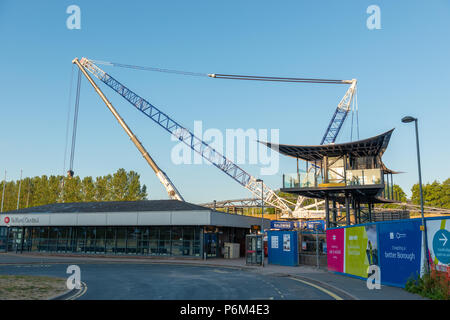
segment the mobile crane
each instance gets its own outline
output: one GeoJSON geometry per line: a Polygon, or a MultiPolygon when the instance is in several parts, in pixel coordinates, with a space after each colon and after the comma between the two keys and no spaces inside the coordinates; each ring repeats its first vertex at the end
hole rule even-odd
{"type": "MultiPolygon", "coordinates": [[[[262,197],[263,201],[268,204],[279,209],[289,217],[301,217],[318,211],[309,209],[317,206],[321,203],[317,203],[301,207],[304,199],[300,196],[296,205],[280,197],[271,189],[231,161],[197,137],[186,128],[182,126],[156,107],[140,96],[135,93],[110,75],[98,67],[93,61],[86,58],[79,60],[76,58],[72,61],[82,69],[84,75],[87,76],[86,70],[119,94],[141,112],[203,157],[258,197],[262,197]],[[295,206],[294,213],[289,206],[295,206]]],[[[335,80],[300,78],[263,77],[214,74],[208,74],[207,76],[214,78],[248,80],[294,82],[325,83],[335,83],[350,84],[350,87],[339,104],[328,127],[323,139],[321,143],[334,143],[344,121],[348,114],[356,87],[356,79],[350,80],[335,80]]],[[[92,79],[88,78],[98,93],[101,92],[95,84],[92,79]]],[[[122,65],[122,66],[143,69],[135,66],[122,65]]],[[[103,101],[107,101],[103,94],[103,101]]],[[[107,64],[114,65],[114,63],[108,62],[107,64]]]]}

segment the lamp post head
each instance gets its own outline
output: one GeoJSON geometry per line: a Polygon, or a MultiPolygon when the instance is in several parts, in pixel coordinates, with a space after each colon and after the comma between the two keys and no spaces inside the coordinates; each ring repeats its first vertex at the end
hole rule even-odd
{"type": "Polygon", "coordinates": [[[261,179],[256,179],[256,182],[263,182],[263,180],[261,179]]]}
{"type": "Polygon", "coordinates": [[[417,118],[415,118],[411,116],[406,116],[404,117],[400,120],[404,123],[411,123],[409,122],[417,121],[417,118]]]}

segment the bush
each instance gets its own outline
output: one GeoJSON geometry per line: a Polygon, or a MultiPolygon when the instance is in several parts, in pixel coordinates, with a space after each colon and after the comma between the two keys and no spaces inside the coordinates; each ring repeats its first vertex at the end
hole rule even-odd
{"type": "Polygon", "coordinates": [[[430,273],[424,274],[424,276],[415,278],[411,277],[407,282],[405,286],[405,290],[412,293],[418,294],[425,297],[435,300],[450,300],[450,283],[447,274],[439,272],[433,271],[430,273]]]}

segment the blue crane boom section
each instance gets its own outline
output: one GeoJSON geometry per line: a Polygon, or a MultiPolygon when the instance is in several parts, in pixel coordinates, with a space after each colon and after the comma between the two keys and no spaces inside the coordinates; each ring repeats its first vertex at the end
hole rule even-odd
{"type": "Polygon", "coordinates": [[[103,75],[99,75],[99,79],[108,86],[119,94],[140,111],[167,131],[175,136],[181,141],[187,145],[192,149],[243,186],[247,186],[252,176],[224,156],[206,143],[197,137],[187,129],[182,126],[156,107],[105,72],[103,75]]]}

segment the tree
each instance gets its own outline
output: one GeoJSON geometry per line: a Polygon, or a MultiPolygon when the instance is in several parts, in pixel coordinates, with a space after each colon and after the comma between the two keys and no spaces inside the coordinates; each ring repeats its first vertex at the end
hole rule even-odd
{"type": "Polygon", "coordinates": [[[398,201],[402,202],[406,202],[407,199],[406,194],[399,185],[394,184],[393,188],[394,198],[395,199],[398,201]]]}
{"type": "Polygon", "coordinates": [[[95,196],[96,194],[95,189],[95,185],[93,181],[92,177],[88,176],[83,179],[81,183],[82,195],[83,201],[89,202],[94,201],[95,201],[95,196]]]}
{"type": "Polygon", "coordinates": [[[81,180],[79,176],[74,176],[76,177],[69,178],[65,178],[64,183],[64,189],[63,198],[64,202],[80,202],[84,201],[84,197],[83,196],[81,180]]]}
{"type": "Polygon", "coordinates": [[[107,175],[102,177],[97,177],[95,181],[95,201],[109,201],[111,200],[110,191],[110,186],[112,177],[111,175],[107,175]]]}
{"type": "Polygon", "coordinates": [[[111,191],[111,200],[114,201],[122,201],[126,200],[127,192],[127,174],[125,170],[121,168],[117,172],[113,174],[111,181],[110,189],[111,191]]]}
{"type": "Polygon", "coordinates": [[[125,199],[129,201],[140,200],[146,199],[147,195],[146,190],[146,186],[144,185],[141,189],[139,178],[140,180],[140,175],[133,171],[131,171],[127,173],[127,193],[125,199]]]}
{"type": "MultiPolygon", "coordinates": [[[[124,169],[119,169],[116,173],[103,176],[96,177],[95,181],[90,175],[81,179],[78,175],[70,179],[61,175],[53,175],[49,176],[45,175],[22,179],[19,208],[23,208],[36,206],[59,202],[79,202],[102,201],[126,201],[145,200],[147,197],[147,189],[145,185],[141,186],[139,174],[133,171],[128,172],[124,169]]],[[[0,184],[0,191],[4,197],[3,212],[15,210],[17,206],[17,200],[20,181],[1,181],[0,184]],[[5,191],[3,195],[3,186],[5,183],[5,191]]]]}
{"type": "MultiPolygon", "coordinates": [[[[450,177],[442,183],[435,181],[430,184],[426,184],[422,186],[423,191],[423,195],[424,205],[429,206],[445,208],[450,208],[450,177]]],[[[414,184],[411,190],[412,194],[411,199],[413,203],[419,205],[420,203],[420,189],[418,184],[414,184]]]]}

